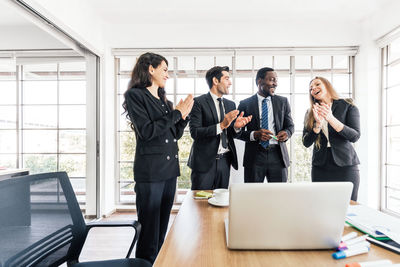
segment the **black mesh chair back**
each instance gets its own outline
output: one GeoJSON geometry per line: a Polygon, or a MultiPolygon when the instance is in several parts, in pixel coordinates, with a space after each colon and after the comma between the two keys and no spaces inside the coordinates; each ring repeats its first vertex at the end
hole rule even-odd
{"type": "MultiPolygon", "coordinates": [[[[65,172],[30,175],[0,180],[0,267],[45,266],[58,266],[66,261],[70,267],[77,263],[89,229],[85,222],[69,179],[65,172]]],[[[144,265],[122,265],[125,266],[152,266],[145,261],[144,265]]],[[[137,236],[136,234],[127,258],[130,253],[137,236]]]]}

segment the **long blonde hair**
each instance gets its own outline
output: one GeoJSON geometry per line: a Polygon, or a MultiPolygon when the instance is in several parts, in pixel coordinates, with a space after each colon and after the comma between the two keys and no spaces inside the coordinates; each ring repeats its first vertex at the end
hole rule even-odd
{"type": "MultiPolygon", "coordinates": [[[[315,122],[315,119],[313,115],[312,109],[314,104],[319,101],[314,98],[311,93],[311,90],[309,90],[309,97],[310,107],[308,110],[305,121],[305,125],[307,130],[312,130],[314,126],[315,122]]],[[[318,76],[317,76],[311,80],[309,84],[310,85],[314,80],[318,79],[323,83],[329,94],[333,100],[338,100],[339,96],[335,89],[333,87],[331,83],[325,78],[318,76]]],[[[320,136],[318,136],[315,142],[315,143],[318,149],[320,146],[320,136]]]]}

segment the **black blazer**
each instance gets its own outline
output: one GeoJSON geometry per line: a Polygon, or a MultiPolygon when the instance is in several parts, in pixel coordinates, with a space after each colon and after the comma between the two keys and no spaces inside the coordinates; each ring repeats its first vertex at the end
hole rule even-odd
{"type": "Polygon", "coordinates": [[[178,155],[178,149],[177,140],[183,136],[184,129],[189,120],[182,120],[180,111],[176,110],[171,110],[166,103],[156,98],[145,88],[131,88],[125,94],[126,103],[129,117],[134,126],[136,138],[136,146],[134,166],[134,179],[138,182],[151,182],[160,181],[179,176],[180,175],[178,155]]]}
{"type": "MultiPolygon", "coordinates": [[[[241,132],[239,139],[240,139],[246,142],[243,162],[243,166],[250,168],[253,166],[256,153],[258,152],[259,141],[250,141],[250,135],[252,131],[256,131],[260,129],[260,118],[257,94],[256,94],[240,102],[238,109],[240,112],[244,111],[244,116],[252,115],[253,117],[251,121],[246,125],[246,130],[241,132]]],[[[291,137],[294,131],[294,124],[291,115],[291,109],[286,97],[275,95],[270,97],[273,109],[275,128],[275,132],[277,133],[283,130],[287,132],[289,138],[291,137]]],[[[285,167],[289,167],[290,163],[287,147],[285,142],[279,142],[281,154],[285,167]]]]}
{"type": "MultiPolygon", "coordinates": [[[[335,163],[339,166],[352,166],[360,163],[357,155],[352,144],[360,138],[360,115],[357,107],[347,102],[344,99],[334,100],[332,106],[332,115],[344,124],[344,128],[339,133],[328,124],[329,140],[331,145],[332,155],[335,163]]],[[[317,148],[314,144],[312,159],[312,165],[316,166],[320,166],[325,164],[327,156],[327,139],[321,130],[319,134],[315,134],[313,130],[309,130],[304,127],[303,132],[303,138],[302,138],[304,146],[309,147],[314,143],[318,136],[320,136],[320,148],[317,148]]],[[[308,110],[306,114],[307,117],[308,110]]]]}
{"type": "MultiPolygon", "coordinates": [[[[194,171],[205,172],[209,170],[216,158],[220,141],[220,135],[217,135],[216,130],[216,126],[219,122],[219,120],[214,102],[210,93],[194,98],[194,105],[191,112],[189,125],[190,129],[190,134],[194,141],[191,150],[188,162],[188,166],[194,171]]],[[[233,155],[231,164],[236,169],[238,168],[237,157],[235,145],[233,138],[237,135],[233,127],[234,122],[233,121],[227,129],[227,135],[228,147],[233,155]]],[[[236,104],[232,101],[227,99],[223,99],[224,108],[226,113],[236,109],[236,104]]]]}

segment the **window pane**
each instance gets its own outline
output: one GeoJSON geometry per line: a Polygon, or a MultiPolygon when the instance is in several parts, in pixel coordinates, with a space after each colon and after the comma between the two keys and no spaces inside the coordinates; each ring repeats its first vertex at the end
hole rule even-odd
{"type": "Polygon", "coordinates": [[[185,189],[190,189],[191,185],[191,180],[190,178],[191,170],[187,165],[187,163],[180,163],[180,168],[181,176],[178,177],[178,188],[185,189]]]}
{"type": "Polygon", "coordinates": [[[57,131],[53,130],[22,130],[23,136],[23,153],[57,153],[57,131]]]}
{"type": "Polygon", "coordinates": [[[313,68],[314,70],[327,69],[331,69],[331,56],[326,56],[320,55],[322,56],[313,56],[313,68]]]}
{"type": "MultiPolygon", "coordinates": [[[[125,113],[126,114],[121,114],[119,118],[120,118],[120,122],[118,123],[120,123],[119,128],[121,131],[131,130],[130,123],[130,122],[126,117],[127,114],[125,113]]],[[[122,107],[120,110],[121,112],[119,113],[122,113],[123,109],[122,107]]]]}
{"type": "Polygon", "coordinates": [[[214,57],[212,56],[196,56],[196,70],[201,70],[206,71],[213,67],[214,65],[214,57]]]}
{"type": "Polygon", "coordinates": [[[274,69],[277,70],[289,70],[290,68],[290,56],[274,56],[274,69]]]}
{"type": "Polygon", "coordinates": [[[252,56],[237,56],[236,59],[236,69],[245,70],[252,70],[252,56]]]}
{"type": "Polygon", "coordinates": [[[400,196],[400,191],[398,190],[388,189],[387,192],[387,207],[388,209],[397,213],[400,213],[400,199],[399,194],[400,196]]]}
{"type": "Polygon", "coordinates": [[[181,70],[194,70],[194,57],[190,56],[181,56],[179,57],[178,58],[178,69],[181,70]]]}
{"type": "Polygon", "coordinates": [[[267,55],[265,56],[254,56],[254,69],[258,71],[260,68],[267,67],[272,67],[272,56],[267,56],[267,55]]]}
{"type": "Polygon", "coordinates": [[[295,69],[298,70],[302,69],[303,70],[309,70],[311,67],[311,56],[296,56],[295,59],[295,69]]]}
{"type": "Polygon", "coordinates": [[[168,93],[173,93],[174,91],[174,86],[175,82],[174,79],[171,78],[167,80],[165,87],[165,91],[168,93]]]}
{"type": "Polygon", "coordinates": [[[296,73],[295,80],[295,93],[304,93],[308,94],[309,92],[309,85],[311,80],[309,72],[308,74],[304,74],[298,75],[296,73]]]}
{"type": "Polygon", "coordinates": [[[60,88],[59,103],[62,104],[85,104],[86,102],[86,81],[60,81],[60,85],[59,83],[60,88]]]}
{"type": "Polygon", "coordinates": [[[71,184],[73,188],[78,201],[78,203],[82,204],[86,202],[86,179],[72,178],[74,179],[70,179],[71,184]]]}
{"type": "Polygon", "coordinates": [[[0,64],[0,80],[3,81],[9,80],[14,81],[15,81],[16,77],[16,68],[15,64],[11,64],[11,61],[10,64],[6,63],[2,64],[0,64]]]}
{"type": "Polygon", "coordinates": [[[195,79],[196,81],[196,94],[204,94],[209,92],[209,88],[205,78],[197,78],[195,79]]]}
{"type": "Polygon", "coordinates": [[[347,56],[333,56],[333,68],[335,69],[339,69],[348,70],[349,66],[349,57],[347,56]]]}
{"type": "Polygon", "coordinates": [[[3,153],[16,153],[17,151],[16,141],[17,143],[16,136],[16,131],[14,130],[0,130],[0,152],[3,153]]]}
{"type": "Polygon", "coordinates": [[[339,94],[340,95],[347,93],[351,93],[350,84],[350,76],[347,74],[334,74],[333,77],[333,86],[335,89],[339,94]]]}
{"type": "Polygon", "coordinates": [[[23,128],[57,128],[57,106],[51,106],[24,106],[22,110],[23,110],[23,128]]]}
{"type": "Polygon", "coordinates": [[[16,154],[10,154],[4,155],[0,154],[0,168],[16,168],[16,164],[17,156],[16,154]]]}
{"type": "Polygon", "coordinates": [[[294,100],[295,101],[294,108],[295,106],[294,111],[292,108],[292,118],[294,119],[295,129],[297,131],[302,131],[303,129],[304,123],[304,119],[306,112],[310,107],[309,95],[295,95],[294,100]]]}
{"type": "Polygon", "coordinates": [[[296,134],[290,139],[294,146],[294,158],[295,164],[291,166],[293,173],[293,182],[311,181],[311,166],[312,150],[312,146],[306,149],[302,143],[302,134],[296,134]]]}
{"type": "Polygon", "coordinates": [[[388,186],[396,188],[400,190],[400,175],[399,177],[400,170],[400,166],[387,165],[387,184],[388,186]]]}
{"type": "Polygon", "coordinates": [[[59,170],[61,171],[65,171],[67,172],[69,177],[85,177],[86,175],[86,155],[64,154],[60,154],[59,157],[59,170]]]}
{"type": "Polygon", "coordinates": [[[84,62],[64,62],[66,63],[61,63],[59,64],[60,74],[60,79],[65,80],[86,80],[86,63],[84,62]]]}
{"type": "Polygon", "coordinates": [[[23,155],[23,168],[25,168],[29,169],[30,174],[42,173],[47,172],[53,172],[57,171],[57,158],[55,154],[53,155],[28,154],[27,154],[23,155]]]}
{"type": "MultiPolygon", "coordinates": [[[[182,161],[187,161],[187,160],[189,157],[190,152],[193,141],[193,140],[191,137],[189,132],[187,131],[185,131],[183,136],[178,140],[179,152],[179,160],[182,161]]],[[[188,130],[188,127],[187,128],[188,130]]]]}
{"type": "Polygon", "coordinates": [[[177,81],[177,93],[182,94],[187,94],[194,93],[194,78],[178,78],[177,81]]]}
{"type": "MultiPolygon", "coordinates": [[[[127,89],[128,89],[128,85],[130,81],[130,78],[120,77],[119,86],[119,92],[120,94],[124,94],[127,89]]],[[[170,81],[171,80],[167,81],[167,86],[170,81]]]]}
{"type": "Polygon", "coordinates": [[[398,99],[400,99],[400,86],[396,86],[389,89],[387,89],[387,117],[387,124],[389,125],[396,124],[400,124],[400,116],[398,99]]]}
{"type": "Polygon", "coordinates": [[[85,153],[86,151],[86,131],[78,130],[68,130],[64,131],[63,130],[59,131],[59,152],[62,153],[85,153]]]}
{"type": "Polygon", "coordinates": [[[123,161],[133,161],[134,159],[135,152],[136,146],[136,140],[134,132],[121,132],[120,135],[120,160],[123,161]]]}
{"type": "Polygon", "coordinates": [[[387,163],[392,164],[396,164],[400,165],[400,126],[397,126],[393,127],[388,127],[387,130],[387,163]]]}
{"type": "Polygon", "coordinates": [[[278,73],[278,84],[275,93],[281,95],[279,94],[286,93],[290,93],[290,78],[288,74],[287,73],[283,74],[282,73],[278,73]]]}
{"type": "Polygon", "coordinates": [[[17,86],[15,81],[1,81],[0,79],[0,104],[16,104],[16,94],[17,86]]]}
{"type": "Polygon", "coordinates": [[[17,125],[16,120],[16,106],[0,106],[0,129],[2,128],[15,129],[17,125]]]}
{"type": "Polygon", "coordinates": [[[127,71],[132,72],[134,66],[136,62],[136,57],[134,56],[125,56],[120,58],[120,71],[127,71]]]}
{"type": "Polygon", "coordinates": [[[23,103],[26,104],[57,104],[57,81],[25,81],[22,83],[22,87],[23,103]]]}
{"type": "MultiPolygon", "coordinates": [[[[235,102],[238,103],[242,100],[243,100],[252,96],[252,94],[245,94],[243,95],[236,95],[235,98],[235,102]]],[[[238,104],[237,105],[238,107],[238,104]]]]}
{"type": "MultiPolygon", "coordinates": [[[[219,66],[228,66],[231,71],[232,67],[232,56],[217,56],[216,59],[216,65],[219,66]]],[[[213,66],[208,67],[210,68],[213,66]]]]}
{"type": "Polygon", "coordinates": [[[120,202],[125,203],[123,202],[134,203],[136,202],[136,198],[134,190],[134,185],[135,185],[134,181],[122,181],[124,182],[120,182],[120,202]]]}
{"type": "Polygon", "coordinates": [[[119,165],[120,166],[119,173],[120,180],[129,181],[133,182],[133,163],[128,162],[130,163],[121,162],[119,165]]]}
{"type": "Polygon", "coordinates": [[[251,94],[252,92],[252,87],[253,79],[251,78],[235,78],[235,89],[236,93],[251,94]]]}
{"type": "Polygon", "coordinates": [[[23,79],[26,80],[57,80],[57,64],[33,64],[31,65],[24,65],[23,68],[23,79]]]}
{"type": "Polygon", "coordinates": [[[82,105],[78,105],[80,106],[59,106],[60,118],[59,124],[60,128],[86,128],[86,106],[82,105]]]}
{"type": "Polygon", "coordinates": [[[388,68],[388,85],[389,87],[395,85],[400,85],[400,63],[398,63],[394,65],[389,65],[388,68]]]}

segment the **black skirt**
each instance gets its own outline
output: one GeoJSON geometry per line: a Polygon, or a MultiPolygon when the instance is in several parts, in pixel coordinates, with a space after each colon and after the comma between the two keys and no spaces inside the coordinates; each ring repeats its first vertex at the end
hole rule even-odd
{"type": "Polygon", "coordinates": [[[348,181],[353,183],[353,189],[351,199],[355,201],[357,200],[358,191],[360,178],[359,172],[358,165],[349,166],[345,166],[341,167],[335,164],[332,156],[332,152],[330,148],[328,148],[327,160],[324,165],[320,166],[312,166],[311,177],[313,182],[339,182],[348,181]]]}

